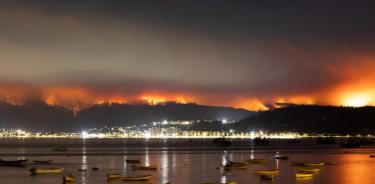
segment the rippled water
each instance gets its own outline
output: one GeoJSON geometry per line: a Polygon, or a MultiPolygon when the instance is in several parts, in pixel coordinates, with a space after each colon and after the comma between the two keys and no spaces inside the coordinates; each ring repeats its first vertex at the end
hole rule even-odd
{"type": "MultiPolygon", "coordinates": [[[[142,144],[135,146],[120,144],[116,145],[112,144],[96,146],[79,141],[75,146],[70,145],[68,153],[56,153],[51,151],[51,145],[30,143],[21,144],[22,140],[13,145],[3,144],[7,141],[0,141],[0,153],[3,159],[14,159],[26,157],[30,160],[54,160],[52,167],[65,167],[65,173],[70,173],[74,175],[77,183],[89,184],[118,183],[125,183],[121,181],[106,182],[105,174],[110,173],[120,173],[125,176],[133,176],[145,174],[152,174],[151,183],[176,183],[180,184],[189,183],[195,184],[204,182],[221,183],[232,181],[239,183],[265,183],[288,184],[294,183],[319,184],[325,183],[334,184],[367,184],[374,183],[375,179],[373,172],[375,168],[375,159],[369,158],[369,153],[375,152],[373,148],[354,150],[344,150],[335,148],[317,149],[310,150],[305,148],[308,144],[292,146],[287,149],[279,149],[285,146],[271,146],[259,149],[250,147],[241,150],[244,145],[239,146],[240,150],[227,150],[198,143],[190,144],[184,146],[185,142],[181,142],[178,149],[169,145],[142,144]],[[325,166],[312,179],[299,181],[295,179],[296,167],[289,165],[288,161],[271,159],[276,151],[289,156],[289,160],[298,161],[330,161],[338,163],[332,166],[325,166]],[[225,162],[224,154],[228,155],[233,161],[241,161],[251,158],[261,158],[270,159],[269,163],[262,165],[250,164],[248,169],[242,170],[225,171],[218,166],[225,162]],[[253,174],[254,170],[261,169],[273,169],[280,168],[280,173],[274,181],[262,181],[258,176],[253,174]],[[131,165],[126,163],[125,159],[141,159],[141,165],[158,165],[157,171],[133,171],[131,165]],[[79,172],[78,169],[87,169],[87,172],[79,172]],[[99,167],[97,171],[92,170],[92,167],[99,167]]],[[[62,183],[61,174],[31,176],[28,171],[33,165],[24,168],[0,167],[0,184],[16,184],[20,183],[41,184],[62,183]]],[[[45,141],[52,142],[57,140],[45,141]]]]}

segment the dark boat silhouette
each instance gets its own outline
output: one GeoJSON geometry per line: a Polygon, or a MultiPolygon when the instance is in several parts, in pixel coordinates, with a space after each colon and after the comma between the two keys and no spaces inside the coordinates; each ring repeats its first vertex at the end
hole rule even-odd
{"type": "Polygon", "coordinates": [[[126,163],[140,163],[140,159],[126,159],[126,163]]]}
{"type": "Polygon", "coordinates": [[[288,158],[288,156],[284,155],[280,155],[278,151],[273,157],[273,159],[282,160],[287,160],[288,158]]]}
{"type": "Polygon", "coordinates": [[[33,160],[33,163],[36,164],[52,164],[52,161],[54,160],[33,160]]]}
{"type": "Polygon", "coordinates": [[[296,144],[301,142],[301,140],[299,139],[291,139],[287,140],[287,144],[288,143],[296,144]]]}
{"type": "Polygon", "coordinates": [[[67,148],[63,146],[59,146],[52,148],[52,151],[57,152],[63,152],[67,151],[67,148]]]}
{"type": "Polygon", "coordinates": [[[26,167],[27,165],[28,159],[13,160],[9,161],[4,160],[0,159],[0,166],[16,167],[26,167]]]}

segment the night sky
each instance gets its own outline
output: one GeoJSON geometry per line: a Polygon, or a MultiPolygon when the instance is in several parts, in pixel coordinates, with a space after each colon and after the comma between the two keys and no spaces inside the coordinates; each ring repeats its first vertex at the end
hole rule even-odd
{"type": "Polygon", "coordinates": [[[255,110],[264,110],[278,102],[286,103],[359,106],[375,104],[375,3],[368,2],[332,1],[268,1],[257,2],[233,1],[105,1],[34,1],[30,0],[20,1],[2,0],[0,6],[0,99],[15,104],[21,104],[28,99],[41,99],[50,104],[62,105],[69,108],[81,108],[92,104],[108,102],[130,103],[143,101],[153,103],[166,101],[191,102],[210,105],[231,106],[255,110]]]}

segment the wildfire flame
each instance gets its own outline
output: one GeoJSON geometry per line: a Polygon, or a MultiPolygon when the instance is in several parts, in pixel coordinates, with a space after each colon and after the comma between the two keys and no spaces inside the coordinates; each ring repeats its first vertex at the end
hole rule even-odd
{"type": "Polygon", "coordinates": [[[306,104],[340,105],[345,106],[352,106],[356,107],[375,104],[375,88],[368,87],[374,85],[367,83],[357,83],[353,84],[347,84],[318,93],[306,95],[296,95],[258,98],[254,97],[232,96],[226,98],[222,96],[213,96],[179,92],[157,91],[142,91],[137,93],[129,94],[107,91],[98,91],[81,87],[55,87],[35,88],[13,85],[0,85],[0,101],[4,101],[16,105],[20,105],[29,99],[36,99],[43,100],[46,104],[62,106],[76,112],[95,104],[112,104],[116,103],[121,104],[144,103],[155,105],[166,102],[189,103],[196,103],[206,105],[225,106],[229,106],[251,110],[268,110],[271,106],[267,104],[273,104],[272,108],[283,107],[276,104],[281,103],[306,104]]]}

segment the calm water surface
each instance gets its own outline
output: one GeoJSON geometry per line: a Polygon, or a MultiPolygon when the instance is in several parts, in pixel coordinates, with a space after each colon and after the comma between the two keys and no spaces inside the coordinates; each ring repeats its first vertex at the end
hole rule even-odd
{"type": "MultiPolygon", "coordinates": [[[[174,149],[167,145],[160,145],[156,146],[150,145],[128,146],[121,144],[116,145],[112,144],[105,145],[101,144],[97,146],[80,142],[75,145],[70,145],[68,153],[56,153],[51,151],[51,145],[30,143],[23,144],[18,142],[13,145],[0,141],[0,154],[2,159],[14,159],[26,157],[30,160],[54,160],[54,164],[46,167],[65,167],[65,174],[70,173],[74,175],[77,183],[87,184],[120,183],[126,183],[121,181],[115,181],[107,182],[105,177],[106,173],[120,173],[125,176],[133,176],[145,174],[152,174],[152,179],[149,183],[159,183],[198,184],[203,182],[222,183],[233,181],[240,183],[264,183],[287,184],[299,183],[312,184],[366,184],[375,183],[375,159],[369,158],[369,153],[375,152],[373,148],[354,150],[346,150],[334,148],[318,149],[306,149],[302,146],[296,146],[286,149],[280,149],[280,144],[276,147],[272,146],[262,149],[249,147],[243,150],[224,150],[208,146],[194,146],[190,144],[182,146],[186,142],[180,142],[180,148],[190,148],[188,149],[174,149]],[[324,166],[321,171],[311,180],[295,180],[296,167],[290,166],[286,160],[271,160],[272,156],[276,151],[289,156],[289,160],[298,161],[330,161],[338,163],[332,166],[324,166]],[[259,158],[270,159],[269,163],[260,165],[250,165],[248,169],[242,170],[225,171],[218,166],[225,163],[224,153],[228,155],[233,161],[241,161],[251,158],[259,158]],[[252,171],[259,169],[273,169],[280,168],[280,175],[273,181],[262,181],[252,171]],[[131,165],[126,163],[125,159],[141,159],[141,165],[158,165],[158,171],[133,171],[131,165]],[[99,167],[98,171],[93,171],[91,167],[99,167]],[[87,172],[79,172],[78,169],[87,169],[87,172]]],[[[0,184],[17,184],[21,183],[42,184],[62,183],[61,174],[30,176],[29,171],[33,164],[25,168],[0,167],[0,184]]]]}

